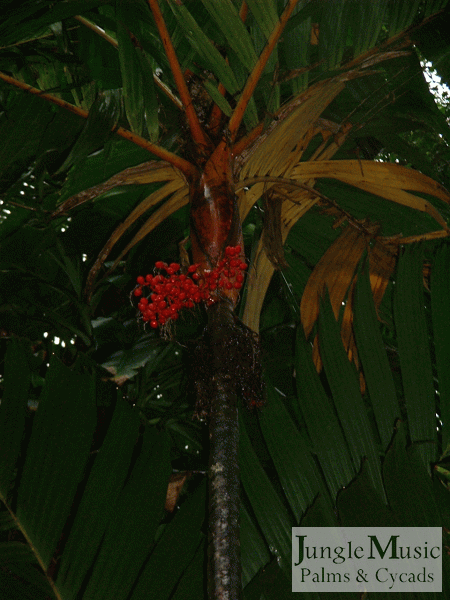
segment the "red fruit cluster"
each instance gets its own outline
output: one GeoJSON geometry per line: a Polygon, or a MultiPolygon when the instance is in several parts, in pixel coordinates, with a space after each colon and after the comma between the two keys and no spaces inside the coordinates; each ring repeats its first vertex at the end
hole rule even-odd
{"type": "Polygon", "coordinates": [[[241,250],[240,246],[230,246],[225,249],[225,256],[212,271],[204,271],[202,275],[197,272],[200,265],[196,264],[189,266],[186,273],[179,273],[181,266],[177,263],[168,264],[161,261],[155,262],[155,267],[160,273],[152,275],[139,276],[133,293],[135,297],[140,298],[138,305],[143,321],[150,322],[151,328],[156,328],[170,320],[176,320],[179,316],[179,311],[183,308],[192,308],[195,303],[205,302],[209,305],[217,301],[217,291],[222,288],[228,290],[241,288],[244,280],[244,272],[248,267],[239,257],[241,250]],[[144,295],[145,288],[148,288],[148,296],[144,295]],[[162,275],[160,271],[165,271],[166,275],[162,275]]]}

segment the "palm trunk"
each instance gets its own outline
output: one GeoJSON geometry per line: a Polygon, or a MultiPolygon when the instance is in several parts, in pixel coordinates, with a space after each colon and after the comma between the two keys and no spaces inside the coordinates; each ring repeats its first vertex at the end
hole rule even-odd
{"type": "MultiPolygon", "coordinates": [[[[238,405],[236,380],[231,366],[239,349],[239,338],[233,312],[240,292],[235,288],[217,293],[216,302],[208,308],[208,325],[198,345],[196,362],[202,365],[200,375],[197,379],[197,413],[209,418],[210,455],[209,470],[209,495],[208,594],[209,600],[238,600],[242,597],[239,526],[240,501],[239,496],[240,485],[238,455],[238,405]]],[[[226,245],[243,246],[241,225],[235,197],[229,149],[225,143],[221,143],[205,165],[198,179],[191,183],[191,238],[193,259],[200,267],[200,272],[214,268],[224,256],[226,245]]],[[[245,258],[242,248],[241,258],[245,258]]]]}
{"type": "MultiPolygon", "coordinates": [[[[208,592],[209,600],[239,600],[242,595],[239,524],[240,500],[239,496],[240,486],[238,452],[239,431],[238,424],[238,393],[244,397],[250,406],[259,406],[261,381],[258,347],[254,333],[244,327],[233,314],[239,295],[239,289],[231,287],[217,290],[208,309],[208,324],[203,336],[198,342],[195,361],[197,394],[197,414],[209,419],[210,451],[209,476],[209,527],[208,592]]],[[[226,141],[222,140],[190,185],[192,254],[201,274],[215,268],[226,253],[227,246],[240,247],[239,258],[245,260],[240,219],[234,191],[231,153],[226,141]]]]}
{"type": "Polygon", "coordinates": [[[227,301],[214,304],[209,310],[208,323],[211,366],[213,370],[209,428],[210,436],[209,492],[209,535],[208,558],[208,595],[210,600],[239,600],[241,596],[241,573],[239,523],[240,502],[239,497],[240,482],[238,452],[239,442],[238,409],[236,385],[227,369],[223,367],[223,348],[230,346],[229,336],[234,327],[234,319],[230,305],[227,301]]]}

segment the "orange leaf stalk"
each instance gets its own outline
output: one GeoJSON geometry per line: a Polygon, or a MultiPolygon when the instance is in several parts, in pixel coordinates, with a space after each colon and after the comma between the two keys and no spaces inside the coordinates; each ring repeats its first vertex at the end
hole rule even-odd
{"type": "MultiPolygon", "coordinates": [[[[213,134],[217,134],[219,131],[220,122],[223,114],[220,108],[215,104],[211,112],[208,130],[213,134]]],[[[239,16],[244,23],[248,14],[248,6],[245,0],[242,3],[239,13],[239,16]]],[[[219,83],[218,90],[221,95],[225,97],[226,89],[222,83],[219,83]]]]}
{"type": "Polygon", "coordinates": [[[230,119],[229,125],[229,129],[232,141],[234,141],[236,136],[249,101],[252,96],[258,82],[275,47],[284,28],[296,5],[299,0],[289,0],[289,1],[277,25],[272,32],[269,39],[245,85],[243,92],[230,119]]]}
{"type": "MultiPolygon", "coordinates": [[[[114,130],[114,133],[132,142],[138,146],[149,151],[151,154],[168,162],[181,171],[186,177],[193,176],[197,171],[194,165],[181,157],[169,151],[164,148],[154,144],[143,138],[124,128],[120,127],[114,130]]],[[[82,118],[87,119],[89,115],[88,111],[80,108],[53,95],[44,92],[5,74],[0,71],[0,78],[6,82],[31,94],[39,97],[71,112],[82,118]]]]}
{"type": "Polygon", "coordinates": [[[183,105],[193,140],[197,146],[201,155],[206,154],[206,150],[211,148],[211,143],[201,126],[194,108],[190,94],[188,89],[174,48],[162,14],[157,0],[148,0],[165,52],[183,105]]]}

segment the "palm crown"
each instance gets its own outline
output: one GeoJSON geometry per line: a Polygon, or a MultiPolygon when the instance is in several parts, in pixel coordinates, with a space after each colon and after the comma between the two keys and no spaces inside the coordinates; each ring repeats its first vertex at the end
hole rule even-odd
{"type": "Polygon", "coordinates": [[[339,523],[379,525],[443,525],[448,522],[447,493],[435,475],[448,476],[444,460],[448,442],[448,283],[448,125],[423,79],[418,53],[432,60],[447,81],[445,25],[449,17],[445,1],[411,2],[220,1],[72,2],[6,3],[6,18],[0,28],[2,139],[0,170],[3,212],[0,223],[3,332],[6,339],[0,426],[3,451],[0,460],[4,564],[0,584],[14,598],[196,598],[204,596],[205,448],[202,425],[191,420],[190,394],[183,384],[190,341],[204,327],[205,311],[183,312],[162,340],[157,332],[137,326],[128,299],[138,277],[151,273],[155,260],[198,264],[199,278],[218,267],[228,248],[240,246],[239,261],[249,263],[245,286],[213,293],[212,301],[236,310],[247,330],[261,334],[267,403],[262,412],[240,414],[242,584],[246,598],[279,597],[290,590],[290,528],[298,523],[322,526],[336,524],[336,494],[355,480],[337,499],[339,523]],[[191,478],[175,516],[162,510],[177,479],[191,478]],[[381,149],[398,157],[396,162],[374,161],[381,149]],[[427,134],[427,148],[415,142],[427,134]],[[65,347],[50,344],[57,335],[65,347]]]}

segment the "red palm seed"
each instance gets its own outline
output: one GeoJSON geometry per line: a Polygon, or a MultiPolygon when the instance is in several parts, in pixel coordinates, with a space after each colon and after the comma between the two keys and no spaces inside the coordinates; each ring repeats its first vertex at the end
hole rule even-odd
{"type": "Polygon", "coordinates": [[[233,284],[231,282],[227,281],[225,284],[225,288],[229,290],[233,288],[233,284]]]}
{"type": "Polygon", "coordinates": [[[135,291],[133,292],[134,296],[138,297],[142,295],[142,289],[139,287],[133,290],[135,291]]]}
{"type": "Polygon", "coordinates": [[[239,267],[241,270],[245,270],[249,267],[248,266],[246,263],[242,262],[241,262],[239,266],[239,267]]]}
{"type": "Polygon", "coordinates": [[[151,283],[153,279],[153,276],[151,274],[147,274],[145,278],[145,279],[147,283],[151,283]]]}
{"type": "Polygon", "coordinates": [[[242,249],[240,245],[238,245],[234,247],[234,254],[237,255],[241,252],[242,249]]]}
{"type": "Polygon", "coordinates": [[[192,278],[196,281],[198,281],[200,279],[200,275],[198,273],[194,272],[192,275],[192,278]]]}
{"type": "Polygon", "coordinates": [[[158,309],[162,310],[166,308],[167,305],[166,301],[162,300],[158,302],[158,309]]]}
{"type": "Polygon", "coordinates": [[[175,273],[174,269],[173,269],[170,267],[166,268],[166,270],[167,274],[171,276],[175,273]]]}
{"type": "Polygon", "coordinates": [[[180,264],[176,263],[172,263],[168,266],[171,266],[169,267],[175,271],[173,272],[177,272],[180,268],[180,264]]]}
{"type": "Polygon", "coordinates": [[[242,286],[242,282],[240,282],[236,281],[234,284],[234,288],[236,289],[240,289],[242,286]]]}
{"type": "Polygon", "coordinates": [[[142,297],[139,303],[139,304],[146,305],[148,304],[148,299],[146,297],[142,297]]]}
{"type": "Polygon", "coordinates": [[[157,261],[155,264],[155,268],[160,269],[162,269],[168,265],[162,261],[157,261]]]}
{"type": "Polygon", "coordinates": [[[193,273],[197,270],[198,266],[197,264],[193,264],[188,267],[188,273],[193,273]]]}
{"type": "Polygon", "coordinates": [[[144,277],[142,276],[138,276],[137,279],[137,283],[141,285],[144,285],[145,281],[144,277]]]}
{"type": "Polygon", "coordinates": [[[150,326],[153,328],[157,328],[158,326],[158,322],[155,320],[153,320],[150,322],[150,326]]]}
{"type": "Polygon", "coordinates": [[[244,280],[244,276],[240,273],[239,272],[236,276],[236,280],[237,282],[241,282],[241,284],[244,280]]]}

